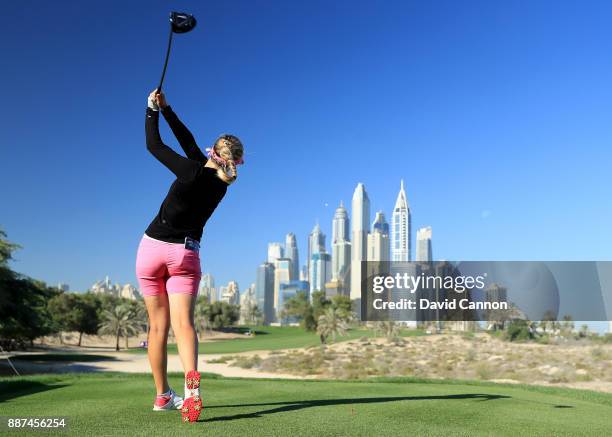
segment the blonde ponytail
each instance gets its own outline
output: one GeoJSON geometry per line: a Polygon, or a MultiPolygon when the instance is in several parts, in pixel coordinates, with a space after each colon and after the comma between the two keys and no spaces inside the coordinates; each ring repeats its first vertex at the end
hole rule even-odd
{"type": "Polygon", "coordinates": [[[228,184],[233,183],[237,178],[237,172],[236,167],[233,161],[228,161],[225,167],[221,166],[217,171],[217,174],[219,178],[228,184]]]}
{"type": "Polygon", "coordinates": [[[239,139],[232,135],[222,135],[216,142],[213,148],[216,155],[221,159],[215,162],[221,167],[216,171],[219,178],[228,184],[233,183],[237,178],[237,172],[236,161],[241,162],[243,154],[243,146],[239,139]]]}

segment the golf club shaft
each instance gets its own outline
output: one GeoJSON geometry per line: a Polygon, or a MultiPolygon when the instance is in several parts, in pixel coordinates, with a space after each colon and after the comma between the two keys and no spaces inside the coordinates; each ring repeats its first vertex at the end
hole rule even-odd
{"type": "Polygon", "coordinates": [[[170,25],[170,31],[168,41],[167,50],[163,69],[159,85],[157,88],[158,92],[161,92],[164,79],[169,59],[171,48],[172,43],[173,33],[172,25],[170,25]]]}

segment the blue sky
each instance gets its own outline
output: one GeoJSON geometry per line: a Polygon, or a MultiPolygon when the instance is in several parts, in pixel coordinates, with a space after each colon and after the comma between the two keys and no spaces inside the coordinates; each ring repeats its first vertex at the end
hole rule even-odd
{"type": "MultiPolygon", "coordinates": [[[[608,2],[510,1],[284,2],[246,1],[224,2],[103,2],[93,3],[10,2],[4,5],[0,47],[3,54],[0,145],[2,170],[0,226],[24,248],[16,254],[15,269],[53,284],[61,281],[80,291],[108,274],[114,281],[135,283],[134,262],[138,242],[172,182],[171,173],[145,151],[143,126],[146,97],[159,79],[167,35],[167,14],[170,9],[189,10],[200,20],[196,31],[176,37],[164,88],[170,102],[204,149],[222,132],[236,133],[246,145],[246,165],[239,168],[239,178],[205,228],[202,250],[203,270],[212,272],[219,284],[236,278],[243,289],[255,279],[256,266],[265,259],[268,241],[283,241],[286,232],[295,232],[303,261],[308,233],[318,219],[329,240],[334,209],[342,199],[348,206],[356,183],[363,182],[372,202],[372,214],[382,208],[388,217],[403,177],[412,213],[413,229],[431,224],[435,258],[474,260],[610,260],[612,243],[611,161],[612,117],[612,28],[608,25],[612,7],[608,2]]],[[[171,146],[177,145],[164,125],[162,135],[171,146]]]]}

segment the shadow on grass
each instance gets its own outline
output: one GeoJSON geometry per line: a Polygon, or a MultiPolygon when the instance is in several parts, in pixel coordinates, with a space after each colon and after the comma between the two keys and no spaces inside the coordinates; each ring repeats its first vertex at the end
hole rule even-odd
{"type": "Polygon", "coordinates": [[[60,388],[67,386],[67,384],[47,384],[35,381],[30,381],[18,380],[16,381],[6,381],[0,382],[0,403],[23,396],[26,396],[37,393],[60,388]]]}
{"type": "Polygon", "coordinates": [[[379,403],[403,401],[438,400],[456,400],[473,399],[483,401],[512,398],[509,396],[503,395],[481,394],[455,394],[457,395],[417,396],[389,397],[355,398],[339,399],[330,399],[278,402],[266,403],[223,405],[207,406],[205,410],[216,408],[227,408],[269,406],[276,406],[276,407],[255,412],[224,416],[201,420],[203,422],[227,421],[260,417],[264,415],[299,410],[312,407],[379,403]]]}
{"type": "Polygon", "coordinates": [[[49,353],[47,354],[32,354],[16,355],[11,357],[12,360],[35,362],[86,362],[109,361],[116,361],[117,359],[113,356],[90,354],[62,353],[49,353]]]}
{"type": "MultiPolygon", "coordinates": [[[[219,328],[213,331],[226,333],[245,334],[248,332],[254,333],[257,335],[267,335],[270,333],[267,331],[259,330],[254,327],[242,326],[235,326],[237,327],[219,328]]],[[[245,338],[249,338],[246,335],[245,338]]]]}
{"type": "MultiPolygon", "coordinates": [[[[69,373],[76,372],[80,373],[97,372],[103,372],[104,369],[88,363],[93,363],[109,361],[117,361],[117,358],[111,356],[91,354],[65,353],[49,353],[47,354],[30,354],[16,355],[11,357],[12,364],[15,366],[21,375],[28,375],[41,373],[45,374],[52,373],[69,373]]],[[[0,375],[5,376],[9,376],[13,375],[13,371],[6,358],[0,360],[0,375]]]]}

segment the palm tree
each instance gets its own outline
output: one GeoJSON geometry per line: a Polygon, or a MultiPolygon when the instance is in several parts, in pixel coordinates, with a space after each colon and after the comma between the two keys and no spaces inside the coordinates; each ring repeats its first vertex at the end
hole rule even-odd
{"type": "Polygon", "coordinates": [[[318,319],[317,333],[320,335],[321,343],[325,344],[327,338],[331,335],[333,343],[335,340],[337,335],[342,336],[346,335],[346,331],[348,330],[348,324],[345,315],[343,312],[329,306],[318,319]]]}
{"type": "Polygon", "coordinates": [[[377,324],[377,331],[381,332],[386,337],[389,342],[395,339],[399,336],[400,330],[399,326],[396,322],[392,321],[378,321],[377,324]]]}
{"type": "Polygon", "coordinates": [[[196,330],[199,335],[203,335],[206,331],[210,330],[209,313],[210,306],[207,301],[201,301],[198,298],[194,311],[194,322],[196,330]]]}
{"type": "Polygon", "coordinates": [[[126,306],[120,305],[111,310],[105,310],[103,313],[103,321],[100,327],[99,334],[113,335],[116,336],[116,351],[119,351],[119,340],[122,335],[126,338],[126,350],[128,337],[135,334],[139,331],[139,323],[134,316],[134,313],[126,306]]]}
{"type": "MultiPolygon", "coordinates": [[[[149,330],[149,322],[148,313],[143,299],[139,299],[134,302],[133,300],[130,309],[132,313],[132,317],[131,318],[134,322],[137,329],[135,335],[143,332],[148,334],[149,330]]],[[[129,337],[126,337],[126,350],[128,347],[127,342],[129,337]]]]}
{"type": "Polygon", "coordinates": [[[561,323],[561,331],[563,336],[566,337],[570,337],[575,327],[575,325],[570,315],[565,315],[562,322],[561,323]]]}
{"type": "Polygon", "coordinates": [[[131,313],[130,319],[134,321],[138,328],[138,333],[144,332],[148,334],[149,326],[148,313],[143,299],[137,299],[135,300],[131,300],[124,302],[123,306],[126,306],[131,313]]]}
{"type": "Polygon", "coordinates": [[[258,307],[258,305],[254,305],[250,308],[249,315],[249,319],[250,323],[257,325],[260,325],[262,321],[263,317],[263,315],[261,311],[258,307]]]}

